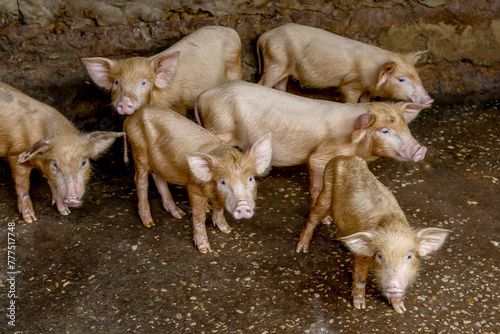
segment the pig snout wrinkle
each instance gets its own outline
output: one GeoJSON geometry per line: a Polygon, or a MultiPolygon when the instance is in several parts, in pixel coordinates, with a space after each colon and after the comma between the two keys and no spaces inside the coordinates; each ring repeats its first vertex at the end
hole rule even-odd
{"type": "Polygon", "coordinates": [[[76,207],[81,205],[81,202],[78,195],[74,194],[69,194],[63,201],[65,205],[69,206],[70,207],[76,207]]]}
{"type": "Polygon", "coordinates": [[[424,159],[427,151],[427,148],[424,146],[422,146],[418,148],[418,149],[415,153],[412,158],[413,161],[416,162],[420,161],[424,159]]]}
{"type": "Polygon", "coordinates": [[[233,217],[236,219],[240,219],[244,218],[248,219],[252,217],[253,215],[253,210],[249,205],[247,201],[238,201],[238,204],[236,208],[233,213],[233,217]]]}

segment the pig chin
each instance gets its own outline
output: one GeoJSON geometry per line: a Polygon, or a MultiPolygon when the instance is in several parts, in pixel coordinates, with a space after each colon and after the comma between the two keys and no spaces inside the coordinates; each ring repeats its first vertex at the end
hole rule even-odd
{"type": "Polygon", "coordinates": [[[63,203],[68,207],[78,207],[82,205],[82,202],[79,196],[77,195],[69,195],[64,198],[63,203]]]}

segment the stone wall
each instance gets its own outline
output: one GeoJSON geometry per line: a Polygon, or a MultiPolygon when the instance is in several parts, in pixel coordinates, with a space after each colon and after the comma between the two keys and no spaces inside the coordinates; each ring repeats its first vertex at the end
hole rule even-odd
{"type": "Polygon", "coordinates": [[[15,86],[28,94],[61,110],[72,120],[92,122],[100,118],[99,113],[109,112],[109,97],[92,83],[79,57],[103,56],[107,57],[150,56],[168,47],[184,36],[205,25],[223,25],[236,29],[242,38],[244,78],[251,81],[257,81],[255,43],[261,33],[287,22],[295,22],[321,28],[393,51],[402,52],[430,50],[418,64],[422,80],[430,95],[437,100],[500,98],[500,1],[494,0],[340,0],[336,1],[302,0],[255,1],[237,0],[186,0],[149,0],[135,1],[113,0],[100,1],[78,0],[3,0],[0,4],[0,66],[1,80],[15,86]]]}

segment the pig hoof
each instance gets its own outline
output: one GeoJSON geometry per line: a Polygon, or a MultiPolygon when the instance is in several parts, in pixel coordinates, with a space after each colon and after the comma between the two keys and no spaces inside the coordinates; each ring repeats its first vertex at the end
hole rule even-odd
{"type": "Polygon", "coordinates": [[[357,309],[364,309],[366,308],[366,304],[365,300],[361,300],[355,299],[353,301],[353,306],[357,309]]]}
{"type": "Polygon", "coordinates": [[[326,225],[330,225],[332,223],[333,219],[332,220],[331,215],[330,217],[329,215],[325,217],[321,220],[322,224],[326,225]]]}
{"type": "Polygon", "coordinates": [[[392,304],[394,310],[398,313],[402,314],[407,310],[405,306],[403,301],[400,299],[393,298],[388,301],[392,304]]]}
{"type": "Polygon", "coordinates": [[[299,252],[308,253],[308,244],[304,244],[299,242],[299,243],[296,248],[296,252],[301,253],[299,252]]]}
{"type": "Polygon", "coordinates": [[[212,250],[209,244],[205,244],[203,245],[199,245],[198,248],[199,252],[203,254],[207,253],[208,252],[212,252],[212,250]]]}
{"type": "Polygon", "coordinates": [[[31,222],[37,221],[37,217],[33,214],[29,214],[31,215],[29,215],[24,216],[23,214],[23,220],[28,223],[33,223],[31,222]]]}
{"type": "Polygon", "coordinates": [[[184,213],[183,211],[179,209],[177,212],[171,212],[174,218],[180,219],[181,218],[185,215],[185,211],[184,213]]]}
{"type": "Polygon", "coordinates": [[[72,212],[68,209],[70,208],[65,207],[64,209],[58,210],[61,215],[68,215],[72,212]]]}
{"type": "Polygon", "coordinates": [[[155,225],[154,221],[150,221],[148,222],[143,222],[143,224],[144,226],[149,228],[150,227],[154,226],[155,225]]]}

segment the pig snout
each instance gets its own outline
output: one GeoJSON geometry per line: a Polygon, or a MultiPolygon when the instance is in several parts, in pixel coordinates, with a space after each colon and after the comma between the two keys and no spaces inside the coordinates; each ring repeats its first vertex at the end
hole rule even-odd
{"type": "Polygon", "coordinates": [[[80,206],[82,202],[81,201],[79,196],[75,194],[68,194],[63,201],[64,204],[69,207],[76,207],[80,206]]]}
{"type": "Polygon", "coordinates": [[[243,201],[238,201],[236,209],[233,212],[233,217],[236,219],[240,219],[245,218],[247,219],[252,217],[253,215],[253,210],[250,206],[248,202],[241,200],[243,201]]]}
{"type": "Polygon", "coordinates": [[[391,282],[385,287],[384,291],[384,295],[385,294],[387,298],[403,298],[405,294],[405,291],[402,285],[398,282],[391,282]]]}
{"type": "Polygon", "coordinates": [[[133,114],[135,110],[135,106],[134,105],[130,99],[125,98],[118,103],[117,102],[116,108],[117,112],[121,115],[131,115],[133,114]]]}
{"type": "Polygon", "coordinates": [[[427,151],[427,148],[424,146],[420,146],[414,154],[412,158],[413,161],[416,162],[420,161],[424,159],[427,151]]]}

